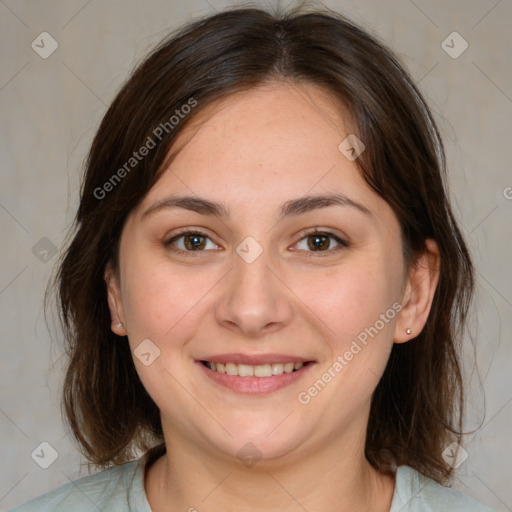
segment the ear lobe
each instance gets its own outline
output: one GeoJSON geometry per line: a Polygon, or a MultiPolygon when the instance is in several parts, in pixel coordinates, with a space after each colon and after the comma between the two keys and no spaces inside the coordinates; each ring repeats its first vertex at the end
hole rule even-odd
{"type": "Polygon", "coordinates": [[[440,257],[439,248],[437,242],[432,239],[427,239],[426,242],[427,249],[410,269],[402,299],[402,303],[403,307],[397,320],[395,330],[394,343],[404,343],[418,336],[426,323],[432,304],[436,288],[438,284],[440,272],[440,257]]]}
{"type": "Polygon", "coordinates": [[[125,336],[127,333],[125,327],[124,312],[122,304],[119,282],[116,273],[112,268],[110,261],[106,266],[104,274],[104,279],[106,283],[108,304],[111,318],[111,330],[116,334],[120,336],[125,336]]]}

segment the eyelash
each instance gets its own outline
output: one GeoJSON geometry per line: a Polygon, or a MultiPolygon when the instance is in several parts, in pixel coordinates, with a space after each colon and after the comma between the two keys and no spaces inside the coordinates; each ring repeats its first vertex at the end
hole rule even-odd
{"type": "MultiPolygon", "coordinates": [[[[350,244],[345,240],[331,232],[316,229],[316,230],[301,233],[301,237],[297,243],[311,236],[318,235],[322,235],[335,240],[338,244],[335,248],[324,251],[300,251],[307,253],[307,257],[321,257],[328,256],[343,249],[348,248],[350,244]]],[[[205,250],[192,251],[179,249],[172,245],[174,242],[186,235],[198,235],[213,241],[209,235],[199,230],[195,230],[182,231],[163,243],[164,247],[172,252],[181,253],[192,254],[195,256],[200,256],[200,253],[205,252],[205,250]]]]}

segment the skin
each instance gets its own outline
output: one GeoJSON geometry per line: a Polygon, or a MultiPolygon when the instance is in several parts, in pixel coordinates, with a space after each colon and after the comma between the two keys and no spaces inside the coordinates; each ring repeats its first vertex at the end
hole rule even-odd
{"type": "MultiPolygon", "coordinates": [[[[152,510],[265,511],[352,511],[357,510],[390,511],[395,479],[373,470],[363,454],[372,393],[382,375],[393,344],[406,342],[422,331],[428,315],[439,276],[439,248],[429,239],[428,250],[411,270],[404,267],[399,222],[388,204],[371,190],[359,173],[356,163],[348,160],[337,147],[350,132],[350,115],[317,85],[272,83],[229,97],[199,113],[179,136],[175,146],[183,147],[137,209],[130,213],[121,237],[118,273],[108,266],[105,273],[113,331],[127,338],[133,352],[143,339],[149,339],[160,349],[160,356],[148,367],[133,357],[141,381],[160,409],[167,451],[147,471],[144,487],[152,510]],[[317,361],[304,378],[276,392],[258,396],[235,393],[214,384],[194,362],[204,356],[231,352],[288,354],[317,361]],[[363,329],[374,324],[396,302],[404,308],[306,405],[296,398],[327,371],[363,329]],[[331,206],[279,219],[281,204],[305,195],[342,192],[369,209],[370,215],[348,206],[331,206]],[[164,208],[143,218],[144,211],[171,194],[198,196],[223,203],[231,215],[225,218],[197,213],[181,208],[164,208]],[[182,228],[199,228],[208,235],[203,250],[177,254],[163,245],[182,228]],[[329,231],[350,243],[346,248],[331,238],[322,252],[310,247],[305,229],[329,231]],[[264,251],[250,264],[236,253],[236,248],[248,235],[254,238],[264,251]],[[248,443],[254,444],[262,458],[249,468],[235,454],[248,443]]],[[[173,243],[179,249],[186,250],[183,237],[173,243]]]]}

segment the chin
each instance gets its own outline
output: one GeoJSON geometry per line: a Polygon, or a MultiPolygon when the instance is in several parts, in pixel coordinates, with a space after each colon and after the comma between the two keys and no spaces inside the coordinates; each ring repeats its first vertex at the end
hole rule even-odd
{"type": "Polygon", "coordinates": [[[231,431],[233,438],[226,439],[219,445],[211,441],[211,445],[216,445],[219,451],[223,452],[228,456],[233,456],[245,463],[246,458],[256,461],[260,464],[276,462],[292,455],[299,447],[304,445],[306,438],[294,437],[289,428],[284,428],[279,432],[279,427],[273,433],[271,429],[265,429],[264,432],[253,428],[250,435],[246,431],[240,430],[238,436],[236,431],[231,431]]]}

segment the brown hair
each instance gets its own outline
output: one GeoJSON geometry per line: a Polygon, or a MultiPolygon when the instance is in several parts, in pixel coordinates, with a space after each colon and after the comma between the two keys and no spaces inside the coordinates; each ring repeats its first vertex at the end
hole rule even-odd
{"type": "Polygon", "coordinates": [[[460,441],[464,400],[458,351],[473,290],[473,270],[470,257],[449,205],[445,183],[445,159],[442,141],[426,102],[394,55],[378,40],[342,16],[326,9],[310,11],[299,9],[274,13],[252,7],[225,11],[190,24],[163,41],[135,70],[107,111],[93,141],[87,161],[73,238],[66,250],[54,282],[58,290],[59,309],[69,357],[62,402],[67,422],[87,459],[99,467],[122,463],[134,457],[134,449],[145,449],[163,439],[159,411],[139,380],[127,342],[111,332],[104,273],[107,262],[118,268],[118,244],[126,217],[138,205],[168,165],[168,155],[175,137],[203,108],[222,98],[275,80],[319,85],[351,111],[357,135],[367,147],[357,161],[364,179],[393,208],[401,227],[405,260],[409,267],[426,249],[425,238],[432,238],[439,243],[441,261],[440,278],[426,326],[414,341],[394,345],[386,368],[372,398],[365,451],[368,461],[381,472],[390,472],[393,466],[406,464],[442,483],[450,478],[452,469],[442,458],[443,449],[454,440],[460,441]],[[149,136],[156,146],[134,163],[134,152],[148,143],[149,136]],[[187,116],[184,104],[196,106],[187,116]],[[174,127],[172,116],[181,118],[174,127]]]}

